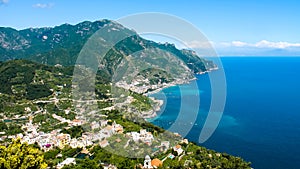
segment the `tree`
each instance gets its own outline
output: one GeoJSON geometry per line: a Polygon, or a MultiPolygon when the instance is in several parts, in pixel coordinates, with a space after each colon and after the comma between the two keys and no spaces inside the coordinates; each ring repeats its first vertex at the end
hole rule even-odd
{"type": "Polygon", "coordinates": [[[6,124],[4,123],[6,122],[0,121],[0,131],[7,130],[8,128],[6,124]]]}
{"type": "Polygon", "coordinates": [[[22,144],[18,138],[17,140],[13,140],[11,144],[7,146],[0,146],[0,168],[3,169],[25,169],[38,168],[43,169],[47,168],[47,164],[45,163],[44,158],[42,152],[38,149],[28,145],[27,143],[22,144]]]}

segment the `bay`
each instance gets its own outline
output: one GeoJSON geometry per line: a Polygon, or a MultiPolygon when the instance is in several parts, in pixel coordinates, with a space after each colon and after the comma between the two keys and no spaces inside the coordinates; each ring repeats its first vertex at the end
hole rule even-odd
{"type": "Polygon", "coordinates": [[[242,157],[246,160],[252,162],[252,167],[256,169],[294,169],[299,168],[300,164],[300,68],[300,57],[221,57],[223,68],[216,71],[224,71],[226,75],[227,87],[227,96],[226,103],[222,118],[217,128],[212,136],[206,142],[199,144],[199,136],[208,113],[211,103],[211,98],[210,75],[217,72],[214,71],[208,74],[200,75],[196,75],[197,80],[187,84],[172,87],[164,89],[158,93],[151,95],[159,99],[164,99],[164,104],[161,111],[156,118],[150,120],[152,123],[174,132],[178,132],[190,140],[210,149],[242,157]],[[185,99],[196,96],[201,100],[198,109],[193,106],[194,102],[184,102],[185,99]],[[189,129],[186,136],[183,129],[189,129]],[[198,87],[195,92],[195,82],[198,87]],[[191,129],[183,126],[191,126],[191,129]]]}

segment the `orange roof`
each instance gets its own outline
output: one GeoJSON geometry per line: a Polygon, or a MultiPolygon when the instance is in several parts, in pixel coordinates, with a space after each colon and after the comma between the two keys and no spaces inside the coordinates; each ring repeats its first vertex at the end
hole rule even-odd
{"type": "Polygon", "coordinates": [[[89,151],[86,149],[84,149],[80,152],[84,154],[89,154],[89,151]]]}
{"type": "Polygon", "coordinates": [[[106,144],[109,142],[106,140],[104,140],[100,142],[101,145],[106,144]]]}
{"type": "Polygon", "coordinates": [[[163,162],[160,160],[156,158],[152,160],[151,163],[152,166],[156,166],[157,167],[162,166],[163,162]]]}
{"type": "Polygon", "coordinates": [[[109,125],[105,127],[105,129],[110,130],[114,127],[109,125]]]}
{"type": "Polygon", "coordinates": [[[176,145],[176,149],[180,149],[181,147],[181,145],[176,145]]]}

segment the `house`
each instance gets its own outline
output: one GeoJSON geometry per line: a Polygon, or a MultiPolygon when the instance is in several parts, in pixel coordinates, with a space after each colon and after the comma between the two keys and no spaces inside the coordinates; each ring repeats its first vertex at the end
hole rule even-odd
{"type": "Polygon", "coordinates": [[[145,129],[141,129],[140,132],[141,133],[135,132],[131,132],[130,135],[132,138],[134,142],[142,141],[143,142],[147,144],[151,145],[153,140],[154,140],[154,138],[151,132],[147,132],[145,129]]]}
{"type": "Polygon", "coordinates": [[[107,126],[108,120],[100,120],[100,126],[103,127],[107,126]]]}
{"type": "Polygon", "coordinates": [[[131,136],[134,142],[138,142],[140,139],[140,134],[137,132],[131,132],[131,136]]]}
{"type": "Polygon", "coordinates": [[[90,133],[86,133],[82,134],[82,138],[81,136],[82,142],[84,146],[85,147],[93,145],[92,139],[93,141],[93,135],[90,133]]]}
{"type": "Polygon", "coordinates": [[[119,124],[118,124],[114,121],[112,125],[113,128],[115,132],[119,133],[123,133],[123,126],[122,126],[119,124]]]}
{"type": "Polygon", "coordinates": [[[181,148],[181,145],[177,145],[173,147],[173,149],[176,153],[177,151],[177,154],[178,156],[183,153],[184,150],[181,148]]]}
{"type": "Polygon", "coordinates": [[[104,169],[117,169],[117,167],[111,164],[103,163],[101,164],[104,169]]]}
{"type": "Polygon", "coordinates": [[[84,143],[81,139],[77,140],[76,138],[72,138],[74,139],[71,139],[70,144],[69,143],[70,147],[75,148],[81,148],[85,147],[85,144],[84,143]]]}
{"type": "Polygon", "coordinates": [[[83,124],[83,122],[82,121],[78,119],[75,119],[70,123],[74,126],[79,126],[83,124]]]}
{"type": "Polygon", "coordinates": [[[145,136],[143,141],[147,144],[151,145],[153,140],[154,140],[154,138],[151,132],[147,132],[147,134],[145,136]]]}
{"type": "Polygon", "coordinates": [[[91,128],[92,130],[100,128],[100,127],[99,123],[98,123],[94,121],[94,122],[91,123],[91,128]]]}
{"type": "Polygon", "coordinates": [[[118,143],[120,143],[122,140],[119,138],[118,137],[115,141],[118,143]]]}
{"type": "Polygon", "coordinates": [[[57,134],[56,141],[56,146],[60,148],[66,147],[65,146],[70,144],[71,138],[69,134],[59,134],[58,136],[57,134]]]}
{"type": "Polygon", "coordinates": [[[56,168],[59,169],[63,168],[65,165],[70,165],[71,164],[75,165],[76,163],[76,162],[75,158],[68,158],[62,162],[58,164],[56,168]]]}
{"type": "Polygon", "coordinates": [[[109,125],[104,128],[105,129],[100,130],[101,135],[106,138],[112,136],[115,132],[114,128],[112,127],[114,126],[109,125]]]}
{"type": "Polygon", "coordinates": [[[102,141],[99,143],[99,144],[101,148],[103,148],[109,145],[108,141],[106,139],[102,141]]]}
{"type": "Polygon", "coordinates": [[[184,139],[180,142],[182,143],[187,144],[189,143],[188,140],[188,139],[184,139]]]}
{"type": "Polygon", "coordinates": [[[170,142],[168,141],[162,141],[160,147],[162,152],[163,151],[168,150],[170,145],[170,142]]]}
{"type": "Polygon", "coordinates": [[[184,164],[184,167],[186,167],[190,166],[193,162],[190,160],[186,160],[184,164]]]}
{"type": "Polygon", "coordinates": [[[40,133],[38,137],[37,138],[37,142],[40,147],[45,151],[47,151],[51,149],[52,147],[53,149],[52,143],[53,143],[52,139],[52,135],[50,134],[40,133]]]}

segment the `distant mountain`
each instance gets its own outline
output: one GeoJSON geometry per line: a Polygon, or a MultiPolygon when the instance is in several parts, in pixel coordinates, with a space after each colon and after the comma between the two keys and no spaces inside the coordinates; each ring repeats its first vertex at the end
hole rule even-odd
{"type": "MultiPolygon", "coordinates": [[[[32,28],[21,30],[16,30],[12,28],[8,28],[0,27],[0,61],[3,61],[15,59],[25,59],[35,61],[44,64],[54,65],[59,64],[66,66],[74,65],[81,49],[90,37],[98,30],[108,25],[111,29],[107,33],[112,35],[116,31],[122,31],[130,33],[134,32],[113,21],[107,20],[101,20],[93,22],[86,21],[75,25],[65,24],[54,27],[36,28],[32,28]]],[[[120,59],[133,53],[148,48],[155,48],[167,51],[173,54],[183,61],[194,73],[204,72],[208,69],[216,67],[213,62],[201,59],[192,51],[186,50],[179,50],[172,44],[161,44],[146,40],[137,35],[131,37],[124,40],[115,47],[115,49],[108,53],[112,56],[107,58],[111,62],[108,63],[109,71],[113,71],[113,67],[117,64],[120,59]]]]}
{"type": "Polygon", "coordinates": [[[101,21],[91,22],[83,22],[76,25],[65,24],[52,28],[48,27],[44,28],[32,28],[21,30],[20,31],[10,28],[0,28],[0,60],[6,60],[22,58],[31,59],[46,64],[54,64],[58,63],[64,65],[70,65],[74,64],[79,52],[89,37],[98,30],[105,24],[112,23],[106,19],[101,21]]]}

